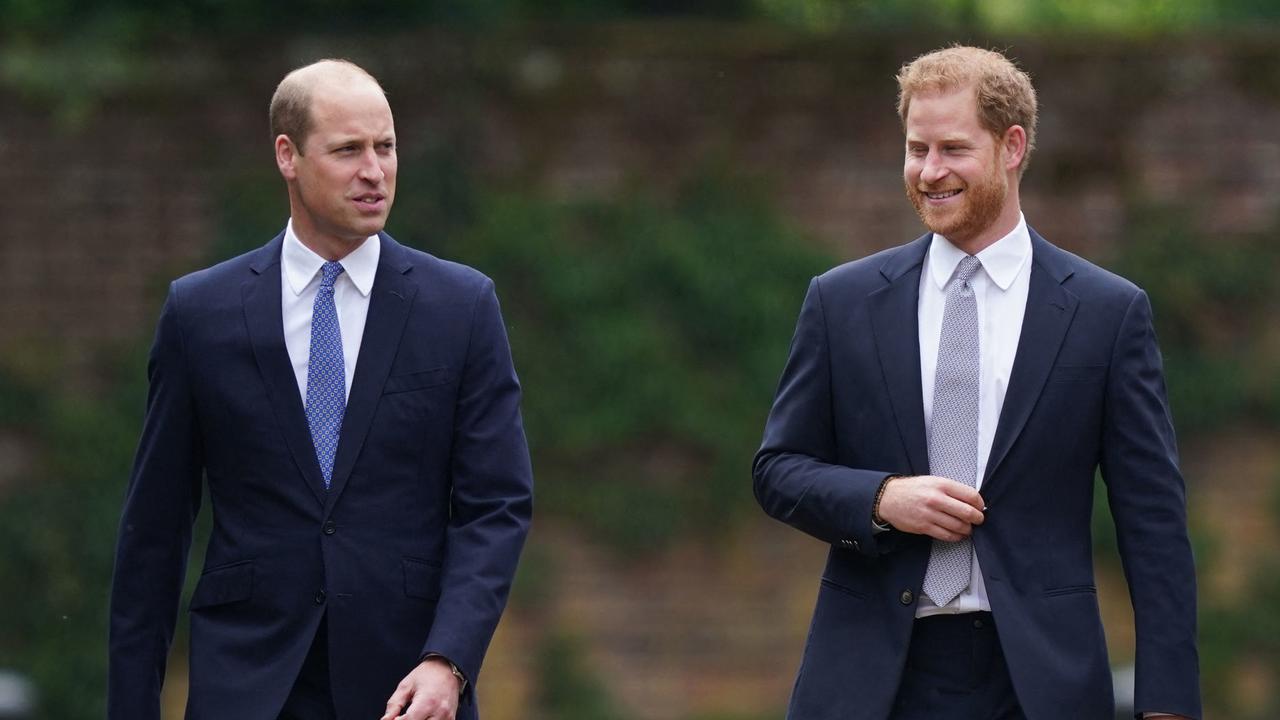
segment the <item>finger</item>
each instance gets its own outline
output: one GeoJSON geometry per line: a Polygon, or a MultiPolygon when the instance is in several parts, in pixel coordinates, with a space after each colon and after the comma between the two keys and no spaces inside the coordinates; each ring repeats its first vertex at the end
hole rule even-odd
{"type": "MultiPolygon", "coordinates": [[[[929,512],[948,515],[968,522],[971,517],[970,512],[979,512],[967,502],[953,494],[952,486],[954,481],[946,481],[942,487],[928,495],[923,504],[925,509],[929,512]]],[[[966,490],[973,489],[962,486],[966,490]]]]}
{"type": "Polygon", "coordinates": [[[442,703],[437,705],[435,710],[431,713],[423,716],[423,720],[455,720],[455,710],[447,704],[442,703]]]}
{"type": "Polygon", "coordinates": [[[929,525],[923,532],[923,534],[934,539],[946,542],[957,542],[964,539],[964,536],[954,532],[940,525],[929,525]]]}
{"type": "Polygon", "coordinates": [[[969,504],[981,513],[986,511],[986,503],[984,498],[975,489],[973,500],[974,501],[969,504]]]}
{"type": "Polygon", "coordinates": [[[981,508],[954,498],[950,498],[939,510],[963,522],[967,525],[981,524],[984,520],[985,516],[981,508]]]}
{"type": "Polygon", "coordinates": [[[979,510],[984,506],[980,495],[975,487],[950,479],[946,479],[947,481],[939,485],[940,489],[949,496],[974,507],[979,510]]]}
{"type": "Polygon", "coordinates": [[[428,702],[424,693],[418,693],[413,698],[409,706],[404,709],[403,720],[426,720],[430,714],[428,708],[433,706],[428,702]]]}
{"type": "Polygon", "coordinates": [[[411,694],[409,688],[400,685],[388,701],[384,714],[380,720],[396,720],[407,705],[411,694]]]}
{"type": "Polygon", "coordinates": [[[418,694],[403,716],[404,720],[444,720],[451,717],[447,703],[438,701],[429,700],[425,694],[418,694]]]}
{"type": "Polygon", "coordinates": [[[984,518],[983,513],[985,506],[981,497],[973,488],[948,480],[939,486],[940,491],[934,496],[929,504],[930,508],[961,519],[971,524],[980,524],[984,518]]]}
{"type": "Polygon", "coordinates": [[[939,513],[930,518],[932,527],[954,536],[958,539],[968,537],[972,531],[972,526],[963,520],[943,513],[939,513]]]}

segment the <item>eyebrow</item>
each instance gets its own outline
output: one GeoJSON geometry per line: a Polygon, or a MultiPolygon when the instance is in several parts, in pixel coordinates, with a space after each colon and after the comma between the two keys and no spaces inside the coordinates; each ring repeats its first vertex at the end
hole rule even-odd
{"type": "MultiPolygon", "coordinates": [[[[940,145],[961,146],[974,146],[976,143],[972,138],[963,136],[947,136],[934,140],[933,142],[940,145]]],[[[909,136],[905,138],[905,142],[908,146],[913,145],[930,145],[931,143],[921,138],[909,136]]]]}
{"type": "MultiPolygon", "coordinates": [[[[327,149],[338,149],[352,144],[361,145],[365,143],[365,138],[360,136],[352,135],[348,136],[342,136],[324,144],[327,149]]],[[[396,139],[394,134],[385,134],[387,135],[377,136],[372,140],[372,144],[379,144],[387,142],[395,142],[396,139]]]]}

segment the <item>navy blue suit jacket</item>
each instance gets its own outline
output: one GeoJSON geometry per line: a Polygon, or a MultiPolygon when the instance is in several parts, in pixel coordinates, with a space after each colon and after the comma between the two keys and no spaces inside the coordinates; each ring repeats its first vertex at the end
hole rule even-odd
{"type": "MultiPolygon", "coordinates": [[[[1093,574],[1090,522],[1095,472],[1101,466],[1135,612],[1137,645],[1136,709],[1200,716],[1194,570],[1186,529],[1185,498],[1148,298],[1132,284],[1050,244],[1033,231],[1029,295],[1016,356],[981,490],[989,512],[972,535],[1018,698],[1029,719],[1102,720],[1114,717],[1112,687],[1093,574]]],[[[872,533],[872,506],[878,486],[889,474],[922,475],[929,472],[920,375],[917,308],[920,277],[930,235],[913,242],[836,268],[813,280],[802,308],[790,353],[754,465],[755,495],[768,514],[832,545],[820,586],[814,618],[790,705],[791,720],[881,720],[888,717],[902,673],[930,547],[929,537],[896,532],[872,533]]]]}
{"type": "MultiPolygon", "coordinates": [[[[188,717],[197,720],[275,720],[325,613],[334,700],[341,719],[379,718],[397,683],[430,651],[447,656],[474,684],[506,599],[530,520],[532,477],[519,408],[520,391],[492,282],[472,269],[401,246],[384,233],[365,329],[340,435],[331,487],[325,490],[282,330],[280,235],[263,248],[174,281],[160,318],[148,368],[150,384],[146,418],[122,515],[111,599],[109,716],[117,720],[155,720],[203,481],[211,497],[213,527],[202,574],[190,604],[190,682],[188,717]]],[[[473,696],[467,694],[458,717],[476,718],[473,696]]]]}

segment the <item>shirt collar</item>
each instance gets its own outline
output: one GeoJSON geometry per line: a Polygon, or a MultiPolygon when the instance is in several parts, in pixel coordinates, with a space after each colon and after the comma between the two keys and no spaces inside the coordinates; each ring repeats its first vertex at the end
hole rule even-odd
{"type": "MultiPolygon", "coordinates": [[[[1018,223],[1010,233],[977,254],[983,269],[995,284],[1002,290],[1008,290],[1031,254],[1031,242],[1024,216],[1020,213],[1018,223]]],[[[944,289],[959,263],[967,255],[940,234],[934,233],[928,255],[929,273],[938,288],[944,289]]]]}
{"type": "MultiPolygon", "coordinates": [[[[318,277],[325,260],[301,242],[294,233],[291,219],[287,225],[281,255],[281,262],[290,288],[295,295],[300,295],[314,279],[318,277]]],[[[371,235],[358,247],[340,260],[344,273],[362,296],[367,297],[371,292],[380,254],[380,243],[377,235],[371,235]]]]}

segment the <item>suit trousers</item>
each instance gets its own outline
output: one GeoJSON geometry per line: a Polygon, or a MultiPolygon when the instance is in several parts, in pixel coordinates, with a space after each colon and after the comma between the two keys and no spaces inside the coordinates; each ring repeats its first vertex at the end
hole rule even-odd
{"type": "Polygon", "coordinates": [[[976,612],[953,615],[937,615],[915,620],[907,661],[890,720],[1026,720],[1019,706],[991,613],[976,612]]]}
{"type": "Polygon", "coordinates": [[[277,720],[337,720],[337,715],[330,687],[327,634],[327,618],[322,618],[320,622],[313,642],[293,687],[277,720]]]}

